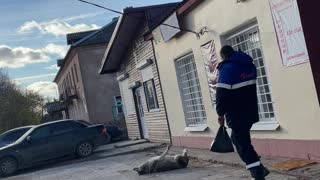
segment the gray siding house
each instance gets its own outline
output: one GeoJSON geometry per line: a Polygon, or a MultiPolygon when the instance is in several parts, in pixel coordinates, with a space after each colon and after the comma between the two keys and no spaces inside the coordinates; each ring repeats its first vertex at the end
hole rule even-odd
{"type": "MultiPolygon", "coordinates": [[[[60,65],[60,69],[54,80],[58,86],[61,101],[67,105],[63,113],[65,118],[81,119],[95,123],[114,124],[115,121],[123,119],[123,112],[121,106],[121,98],[118,83],[116,79],[116,73],[106,74],[102,76],[97,73],[100,67],[101,61],[114,29],[117,23],[117,19],[113,19],[112,22],[98,30],[87,32],[76,33],[67,35],[68,44],[71,44],[69,51],[63,60],[58,63],[60,65]]],[[[123,122],[122,126],[126,126],[123,122]]]]}
{"type": "Polygon", "coordinates": [[[145,41],[144,34],[171,12],[180,4],[178,3],[165,4],[153,6],[134,8],[128,8],[124,9],[124,14],[120,17],[105,54],[100,72],[102,74],[107,74],[116,72],[121,92],[121,96],[123,100],[124,109],[129,138],[134,139],[148,139],[154,142],[162,142],[171,143],[170,132],[161,85],[157,67],[157,62],[152,41],[145,41]]]}

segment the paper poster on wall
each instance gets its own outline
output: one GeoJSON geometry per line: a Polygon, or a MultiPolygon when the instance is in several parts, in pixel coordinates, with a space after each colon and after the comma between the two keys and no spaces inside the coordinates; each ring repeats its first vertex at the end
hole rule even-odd
{"type": "Polygon", "coordinates": [[[201,51],[203,58],[205,68],[208,82],[210,94],[212,105],[214,107],[216,103],[216,90],[218,71],[217,67],[218,65],[218,59],[215,48],[214,41],[211,41],[201,46],[201,51]]]}
{"type": "Polygon", "coordinates": [[[281,53],[283,64],[286,67],[303,63],[309,61],[309,58],[304,36],[303,30],[300,18],[300,15],[297,3],[297,0],[269,0],[273,18],[276,34],[277,34],[278,42],[281,53]]]}

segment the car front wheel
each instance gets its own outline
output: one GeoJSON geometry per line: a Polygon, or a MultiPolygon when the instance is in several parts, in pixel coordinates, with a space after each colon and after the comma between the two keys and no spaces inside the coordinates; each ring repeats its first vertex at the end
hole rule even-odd
{"type": "Polygon", "coordinates": [[[80,143],[77,147],[77,148],[76,152],[78,156],[82,158],[87,157],[91,155],[93,151],[93,145],[89,142],[84,142],[80,143]]]}
{"type": "Polygon", "coordinates": [[[18,168],[18,165],[17,160],[11,157],[7,157],[0,160],[0,174],[4,176],[7,176],[12,174],[16,172],[18,168]]]}

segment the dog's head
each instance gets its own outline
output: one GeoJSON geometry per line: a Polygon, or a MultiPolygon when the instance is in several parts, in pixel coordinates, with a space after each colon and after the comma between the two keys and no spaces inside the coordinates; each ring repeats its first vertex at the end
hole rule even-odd
{"type": "Polygon", "coordinates": [[[182,153],[182,155],[178,160],[179,165],[184,168],[187,167],[188,163],[189,163],[189,158],[187,154],[188,150],[187,152],[187,149],[184,149],[182,153]]]}
{"type": "Polygon", "coordinates": [[[183,150],[182,154],[185,155],[187,155],[188,151],[187,149],[183,149],[183,150]]]}
{"type": "Polygon", "coordinates": [[[144,164],[138,167],[136,167],[132,170],[136,171],[139,175],[149,174],[150,172],[150,167],[149,163],[144,163],[144,164]]]}
{"type": "Polygon", "coordinates": [[[138,173],[138,175],[142,175],[143,173],[140,167],[134,167],[136,168],[132,169],[138,173]]]}

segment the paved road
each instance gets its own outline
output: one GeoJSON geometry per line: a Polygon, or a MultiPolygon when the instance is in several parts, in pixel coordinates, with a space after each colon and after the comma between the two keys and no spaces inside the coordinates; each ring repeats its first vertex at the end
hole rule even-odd
{"type": "MultiPolygon", "coordinates": [[[[113,157],[101,159],[89,158],[91,159],[74,160],[70,160],[45,166],[24,170],[19,173],[21,174],[11,177],[5,179],[8,180],[104,180],[102,179],[111,180],[136,180],[141,179],[164,180],[221,180],[233,180],[250,179],[246,171],[238,168],[223,165],[197,161],[198,160],[191,160],[188,168],[185,169],[150,175],[143,176],[139,176],[134,172],[131,169],[154,155],[153,153],[143,152],[144,153],[139,153],[113,157]]],[[[273,180],[287,180],[285,179],[293,180],[297,178],[276,174],[271,174],[268,179],[273,180]]]]}

